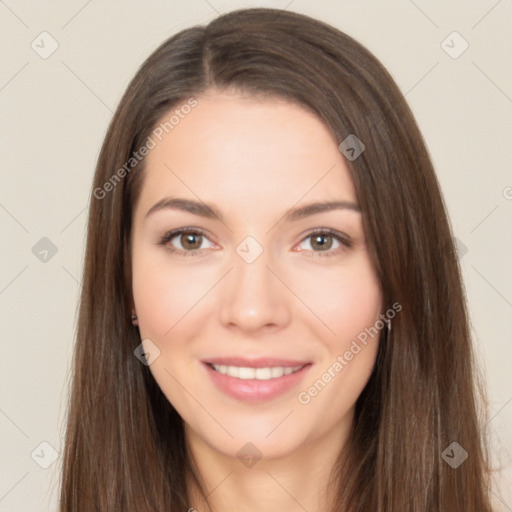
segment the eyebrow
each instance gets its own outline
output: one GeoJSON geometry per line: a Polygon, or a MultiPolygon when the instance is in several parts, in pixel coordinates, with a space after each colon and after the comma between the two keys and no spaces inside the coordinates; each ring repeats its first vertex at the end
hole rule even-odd
{"type": "MultiPolygon", "coordinates": [[[[156,212],[169,209],[183,211],[199,216],[210,219],[218,219],[224,223],[223,216],[219,209],[211,203],[199,202],[191,199],[167,197],[160,200],[151,207],[145,215],[145,219],[156,212]]],[[[350,201],[338,200],[340,201],[326,201],[311,203],[298,207],[294,207],[287,210],[281,218],[286,221],[296,221],[312,215],[324,212],[341,209],[350,210],[357,212],[362,212],[358,204],[350,201]]]]}

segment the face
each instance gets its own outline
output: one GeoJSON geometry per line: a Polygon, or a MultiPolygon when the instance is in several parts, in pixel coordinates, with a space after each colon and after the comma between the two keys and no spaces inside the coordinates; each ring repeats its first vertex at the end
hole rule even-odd
{"type": "Polygon", "coordinates": [[[150,353],[150,370],[163,392],[184,420],[188,435],[224,456],[234,457],[250,441],[264,457],[278,458],[323,439],[340,439],[351,425],[355,402],[365,385],[375,362],[379,338],[361,335],[376,323],[381,312],[381,290],[368,253],[355,191],[348,169],[332,135],[319,119],[299,106],[277,99],[257,99],[224,92],[209,92],[197,98],[198,104],[171,129],[149,152],[140,196],[134,211],[131,250],[134,306],[144,348],[150,353]],[[331,209],[304,208],[315,203],[338,203],[331,209]]]}

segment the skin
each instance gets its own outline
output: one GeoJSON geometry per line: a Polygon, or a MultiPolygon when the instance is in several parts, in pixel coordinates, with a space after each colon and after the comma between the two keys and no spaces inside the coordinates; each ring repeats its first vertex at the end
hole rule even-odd
{"type": "MultiPolygon", "coordinates": [[[[352,180],[336,140],[318,118],[296,104],[273,98],[264,99],[211,90],[197,98],[199,104],[148,153],[141,195],[135,207],[132,234],[133,299],[142,341],[149,339],[161,352],[149,367],[160,388],[184,420],[188,448],[196,460],[214,510],[230,511],[327,510],[330,497],[328,490],[329,474],[352,426],[355,402],[366,384],[375,362],[379,340],[375,337],[337,373],[325,387],[305,405],[298,401],[298,393],[311,387],[350,347],[357,335],[375,323],[382,312],[382,293],[367,250],[361,213],[348,208],[324,212],[287,223],[282,218],[286,209],[328,199],[358,202],[352,180]],[[229,397],[216,388],[201,361],[211,356],[264,355],[313,362],[305,377],[290,392],[260,403],[250,403],[229,397]],[[157,211],[145,218],[146,213],[156,202],[171,195],[216,204],[225,222],[171,209],[157,211]],[[208,236],[190,241],[178,235],[164,246],[157,245],[164,233],[176,228],[202,228],[208,236]],[[352,240],[350,249],[327,235],[323,249],[308,234],[316,228],[335,229],[352,240]],[[250,265],[238,255],[236,248],[250,234],[264,250],[250,265]],[[250,468],[236,455],[248,441],[258,448],[263,457],[250,468]],[[169,246],[185,252],[200,246],[194,257],[171,252],[169,246]]],[[[200,511],[207,509],[194,486],[190,489],[190,507],[200,511]]]]}

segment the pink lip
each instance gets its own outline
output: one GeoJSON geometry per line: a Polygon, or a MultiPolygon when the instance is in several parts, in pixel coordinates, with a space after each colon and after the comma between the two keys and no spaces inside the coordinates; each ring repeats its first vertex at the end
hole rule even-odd
{"type": "Polygon", "coordinates": [[[204,363],[220,365],[233,366],[251,368],[278,367],[291,367],[302,366],[311,362],[309,361],[305,361],[289,360],[273,358],[255,358],[233,357],[215,357],[203,360],[204,363]]]}
{"type": "MultiPolygon", "coordinates": [[[[292,374],[267,380],[249,379],[240,379],[219,373],[213,369],[210,364],[203,362],[203,365],[214,383],[220,391],[233,398],[253,403],[263,402],[284,393],[297,385],[300,380],[305,376],[312,364],[307,362],[301,369],[292,374]]],[[[271,366],[298,366],[301,364],[288,364],[291,361],[285,361],[286,364],[276,364],[276,359],[267,359],[265,364],[259,364],[263,360],[252,361],[253,365],[248,365],[247,360],[228,358],[214,360],[230,361],[229,365],[255,368],[271,366]],[[239,361],[236,365],[233,361],[239,361]],[[254,365],[258,362],[258,366],[254,365]]],[[[215,362],[215,364],[227,364],[225,363],[219,363],[215,362]]]]}

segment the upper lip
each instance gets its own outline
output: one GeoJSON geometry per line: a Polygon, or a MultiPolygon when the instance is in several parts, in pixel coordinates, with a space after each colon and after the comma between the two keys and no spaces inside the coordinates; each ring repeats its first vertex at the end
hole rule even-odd
{"type": "Polygon", "coordinates": [[[242,357],[214,357],[203,360],[204,363],[209,364],[242,367],[253,368],[276,367],[292,367],[303,366],[310,363],[310,361],[304,361],[265,357],[252,358],[242,357]]]}

